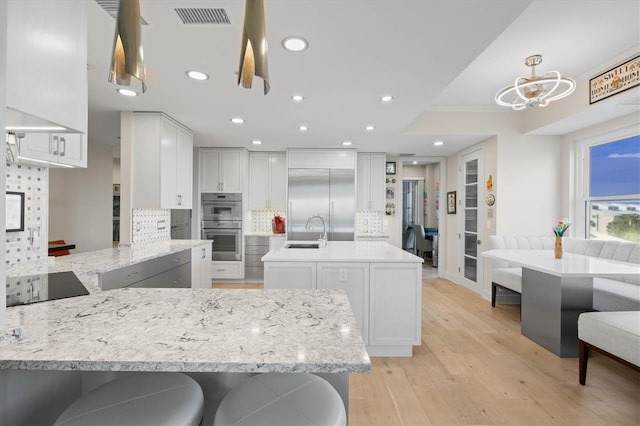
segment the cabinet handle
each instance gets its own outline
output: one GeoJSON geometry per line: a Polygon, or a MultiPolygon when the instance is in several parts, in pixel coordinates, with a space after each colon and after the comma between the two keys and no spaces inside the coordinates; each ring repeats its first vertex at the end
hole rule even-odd
{"type": "Polygon", "coordinates": [[[127,275],[130,277],[137,275],[139,272],[140,271],[137,271],[133,272],[127,275]]]}
{"type": "Polygon", "coordinates": [[[180,205],[182,205],[182,195],[177,194],[179,195],[177,195],[178,199],[177,204],[180,205]]]}
{"type": "Polygon", "coordinates": [[[61,147],[59,156],[65,156],[66,150],[66,138],[62,137],[60,137],[60,145],[61,147]]]}
{"type": "Polygon", "coordinates": [[[225,271],[225,269],[216,269],[216,271],[221,272],[225,271]]]}
{"type": "Polygon", "coordinates": [[[201,259],[205,259],[206,257],[206,249],[204,248],[200,249],[202,250],[202,255],[201,259]]]}
{"type": "Polygon", "coordinates": [[[54,155],[58,155],[58,144],[59,146],[58,136],[53,136],[52,140],[54,144],[54,146],[52,154],[54,155]]]}

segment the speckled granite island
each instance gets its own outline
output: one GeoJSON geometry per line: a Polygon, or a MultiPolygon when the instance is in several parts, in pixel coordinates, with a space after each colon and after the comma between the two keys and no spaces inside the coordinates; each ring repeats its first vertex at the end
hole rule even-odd
{"type": "Polygon", "coordinates": [[[83,393],[119,375],[145,371],[182,371],[194,377],[203,387],[206,403],[203,424],[212,424],[216,406],[229,389],[251,374],[266,372],[310,372],[324,377],[338,390],[348,411],[349,374],[370,372],[370,360],[346,293],[339,290],[244,290],[128,288],[100,291],[95,280],[97,272],[114,269],[174,250],[201,246],[202,241],[156,244],[156,249],[124,248],[69,256],[43,262],[36,268],[25,264],[10,271],[26,274],[73,270],[92,292],[88,295],[7,308],[8,327],[20,329],[20,338],[0,343],[0,388],[9,389],[22,399],[0,398],[0,424],[51,424],[64,408],[83,393]],[[27,403],[30,410],[21,409],[27,403]]]}
{"type": "Polygon", "coordinates": [[[369,354],[373,356],[412,356],[412,347],[421,343],[421,314],[422,304],[421,293],[422,273],[421,266],[423,259],[385,242],[379,241],[331,241],[324,248],[281,248],[269,251],[262,259],[264,263],[264,278],[265,288],[330,289],[343,289],[347,293],[369,354]]]}

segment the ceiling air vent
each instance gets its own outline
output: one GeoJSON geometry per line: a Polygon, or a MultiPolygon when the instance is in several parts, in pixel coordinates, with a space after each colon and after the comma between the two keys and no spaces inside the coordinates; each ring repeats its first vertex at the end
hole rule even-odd
{"type": "Polygon", "coordinates": [[[225,9],[221,8],[175,8],[176,12],[184,24],[232,24],[225,9]]]}
{"type": "MultiPolygon", "coordinates": [[[[116,19],[117,15],[119,0],[95,0],[98,5],[104,10],[114,19],[116,19]]],[[[147,21],[141,16],[141,25],[148,25],[147,21]]]]}

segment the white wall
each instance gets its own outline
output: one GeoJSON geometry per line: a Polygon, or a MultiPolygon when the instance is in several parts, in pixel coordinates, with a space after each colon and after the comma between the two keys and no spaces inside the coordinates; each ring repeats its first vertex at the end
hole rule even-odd
{"type": "Polygon", "coordinates": [[[88,165],[86,169],[49,169],[49,240],[63,239],[67,242],[75,244],[77,248],[72,253],[78,253],[112,247],[112,190],[113,168],[112,146],[89,141],[88,152],[88,165]]]}

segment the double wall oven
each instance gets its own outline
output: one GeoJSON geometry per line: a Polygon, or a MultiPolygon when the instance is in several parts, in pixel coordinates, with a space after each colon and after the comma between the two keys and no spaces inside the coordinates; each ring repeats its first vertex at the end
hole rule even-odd
{"type": "Polygon", "coordinates": [[[238,261],[242,260],[242,194],[238,193],[201,193],[202,217],[202,239],[208,240],[212,240],[212,260],[217,261],[238,261]]]}

